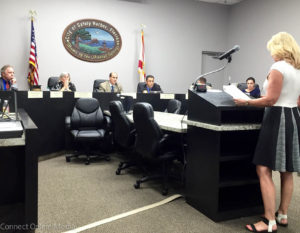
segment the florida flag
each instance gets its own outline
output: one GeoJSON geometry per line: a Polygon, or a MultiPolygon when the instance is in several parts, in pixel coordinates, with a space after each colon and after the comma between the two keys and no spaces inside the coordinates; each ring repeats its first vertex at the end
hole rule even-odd
{"type": "Polygon", "coordinates": [[[138,64],[139,81],[140,82],[144,82],[145,80],[145,68],[144,70],[145,66],[145,57],[144,50],[145,52],[144,41],[144,32],[142,28],[141,33],[141,41],[140,54],[138,64]]]}

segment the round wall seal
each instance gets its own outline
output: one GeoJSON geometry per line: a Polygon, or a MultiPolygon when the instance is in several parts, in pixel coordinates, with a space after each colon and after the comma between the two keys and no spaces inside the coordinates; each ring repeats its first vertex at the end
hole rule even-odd
{"type": "Polygon", "coordinates": [[[109,60],[116,56],[119,52],[121,48],[122,44],[121,36],[117,30],[111,25],[103,21],[94,19],[83,19],[74,22],[67,26],[64,31],[62,38],[65,49],[73,56],[81,60],[92,62],[100,62],[109,60]]]}

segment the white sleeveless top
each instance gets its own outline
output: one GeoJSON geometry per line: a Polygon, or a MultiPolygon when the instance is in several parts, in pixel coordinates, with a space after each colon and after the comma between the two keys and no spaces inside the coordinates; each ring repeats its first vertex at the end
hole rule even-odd
{"type": "MultiPolygon", "coordinates": [[[[273,106],[291,107],[297,107],[297,100],[300,94],[300,70],[295,68],[290,64],[285,61],[280,61],[276,62],[271,66],[270,70],[278,70],[283,76],[283,83],[281,93],[277,101],[273,106]]],[[[266,79],[263,86],[263,87],[266,91],[268,87],[268,79],[266,79]]]]}

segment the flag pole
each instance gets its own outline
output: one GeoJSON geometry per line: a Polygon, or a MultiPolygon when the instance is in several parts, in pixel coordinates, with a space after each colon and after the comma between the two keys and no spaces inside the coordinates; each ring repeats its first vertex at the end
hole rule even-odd
{"type": "Polygon", "coordinates": [[[29,64],[28,81],[30,90],[38,89],[40,88],[39,81],[38,69],[37,56],[36,48],[35,33],[33,22],[35,21],[35,18],[37,14],[35,10],[29,10],[29,12],[31,23],[31,36],[30,49],[29,64]]]}
{"type": "Polygon", "coordinates": [[[141,25],[141,39],[140,54],[138,64],[139,81],[140,82],[144,82],[145,80],[145,54],[144,37],[144,28],[146,28],[146,25],[142,24],[141,25]]]}

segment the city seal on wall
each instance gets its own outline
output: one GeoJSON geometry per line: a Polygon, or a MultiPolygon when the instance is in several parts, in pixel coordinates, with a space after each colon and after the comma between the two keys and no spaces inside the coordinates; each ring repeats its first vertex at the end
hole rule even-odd
{"type": "Polygon", "coordinates": [[[121,37],[118,31],[111,25],[103,21],[94,19],[83,19],[74,22],[67,26],[64,31],[62,38],[65,49],[73,56],[81,60],[92,62],[101,62],[109,60],[116,56],[119,52],[121,48],[122,44],[121,37]]]}

